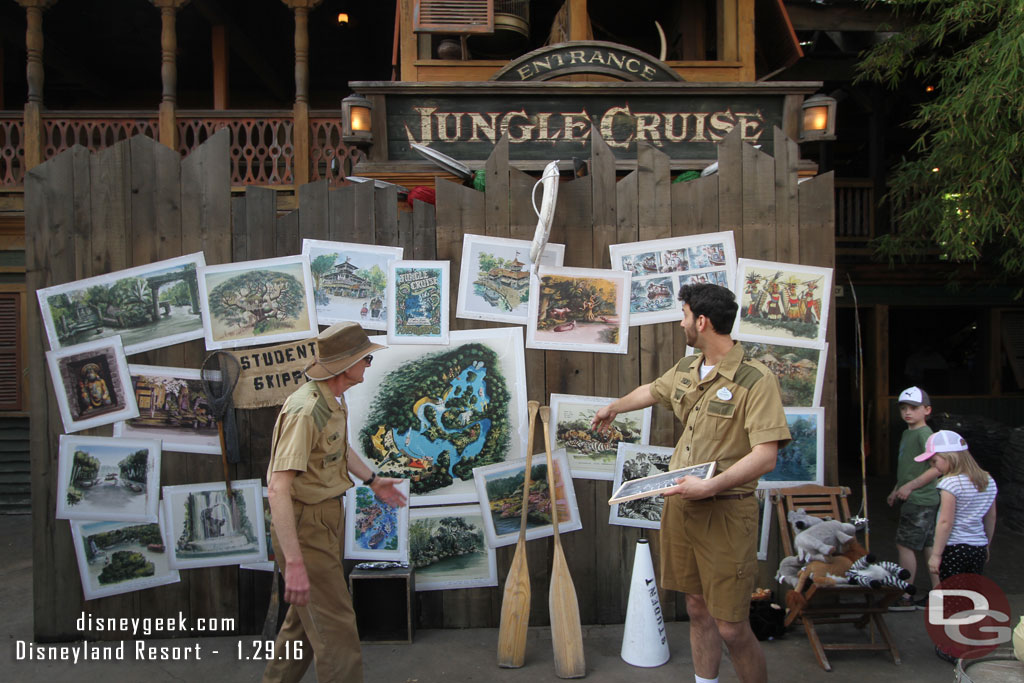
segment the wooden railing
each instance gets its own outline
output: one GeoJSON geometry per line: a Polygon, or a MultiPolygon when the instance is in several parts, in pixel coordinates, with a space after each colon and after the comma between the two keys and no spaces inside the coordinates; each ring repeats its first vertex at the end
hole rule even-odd
{"type": "Polygon", "coordinates": [[[835,178],[835,236],[841,241],[867,242],[876,236],[876,220],[877,200],[874,189],[874,182],[870,179],[835,178]]]}
{"type": "MultiPolygon", "coordinates": [[[[179,111],[177,117],[179,152],[185,157],[218,130],[225,128],[231,129],[231,172],[233,185],[288,185],[294,183],[293,119],[291,111],[248,111],[233,112],[179,111]]],[[[44,113],[44,158],[49,159],[78,143],[95,153],[139,133],[155,139],[159,137],[157,116],[150,112],[93,112],[76,111],[44,113]]],[[[310,180],[328,179],[332,183],[340,183],[364,155],[362,150],[344,143],[341,137],[341,122],[337,112],[313,111],[310,118],[310,180]]],[[[25,173],[24,126],[21,112],[0,112],[0,187],[23,186],[25,173]]]]}

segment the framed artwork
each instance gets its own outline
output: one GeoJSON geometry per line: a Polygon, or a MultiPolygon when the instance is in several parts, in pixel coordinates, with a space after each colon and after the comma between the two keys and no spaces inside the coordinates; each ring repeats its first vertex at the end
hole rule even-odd
{"type": "MultiPolygon", "coordinates": [[[[216,454],[221,452],[217,422],[203,390],[200,370],[195,369],[129,364],[128,368],[135,400],[139,408],[138,417],[115,423],[113,433],[114,437],[161,439],[163,451],[216,454]]],[[[219,382],[218,373],[210,378],[219,382]]]]}
{"type": "Polygon", "coordinates": [[[245,569],[263,571],[274,571],[275,554],[272,543],[271,534],[271,514],[267,487],[263,487],[262,492],[262,498],[264,522],[265,541],[267,556],[266,561],[243,564],[239,565],[241,569],[245,569]]]}
{"type": "MultiPolygon", "coordinates": [[[[483,516],[488,545],[493,548],[517,543],[521,525],[522,499],[526,462],[525,458],[474,469],[474,478],[483,516]]],[[[530,489],[527,518],[526,540],[532,540],[553,535],[551,504],[545,453],[533,455],[531,463],[530,489]]],[[[565,453],[560,449],[552,454],[552,462],[555,472],[555,493],[560,533],[582,529],[573,483],[565,453]]]]}
{"type": "Polygon", "coordinates": [[[126,354],[130,355],[203,337],[204,322],[198,288],[197,270],[205,266],[204,253],[197,253],[37,290],[37,296],[50,349],[55,350],[85,342],[120,336],[126,354]]]}
{"type": "MultiPolygon", "coordinates": [[[[674,448],[633,444],[620,442],[618,446],[612,490],[616,490],[625,482],[669,471],[669,465],[674,448]]],[[[632,499],[621,503],[610,504],[609,524],[644,528],[659,529],[664,501],[662,495],[632,499]]]]}
{"type": "Polygon", "coordinates": [[[652,408],[618,414],[608,431],[602,434],[592,431],[590,424],[599,409],[617,400],[613,398],[557,394],[551,394],[549,399],[551,420],[550,433],[552,450],[566,449],[573,478],[614,480],[618,444],[622,442],[634,444],[648,444],[649,440],[652,408]]]}
{"type": "Polygon", "coordinates": [[[155,522],[139,523],[112,521],[71,521],[71,531],[85,600],[90,600],[180,582],[179,572],[171,567],[159,524],[155,522]]]}
{"type": "Polygon", "coordinates": [[[309,260],[314,292],[317,322],[322,326],[345,321],[357,322],[365,329],[386,330],[385,306],[388,262],[402,258],[404,248],[307,239],[303,239],[302,254],[309,260]]]}
{"type": "Polygon", "coordinates": [[[740,307],[732,332],[734,337],[798,346],[823,347],[827,330],[828,310],[832,289],[832,269],[810,266],[743,259],[738,259],[734,290],[740,307]]]}
{"type": "MultiPolygon", "coordinates": [[[[345,542],[344,559],[408,561],[409,545],[409,506],[397,508],[387,504],[378,499],[370,487],[360,482],[346,492],[345,542]]],[[[408,497],[409,491],[409,481],[405,480],[396,488],[408,497]]]]}
{"type": "Polygon", "coordinates": [[[678,300],[678,292],[681,285],[697,283],[713,283],[732,289],[736,260],[733,231],[611,245],[609,249],[612,269],[628,271],[632,274],[630,294],[630,325],[635,326],[683,319],[682,303],[678,300]]]}
{"type": "Polygon", "coordinates": [[[56,518],[116,521],[158,522],[158,514],[161,443],[156,440],[148,440],[71,435],[61,434],[59,444],[56,518]]]}
{"type": "Polygon", "coordinates": [[[139,412],[131,386],[128,368],[120,337],[114,336],[46,352],[46,357],[65,432],[72,433],[106,424],[137,417],[139,412]]]}
{"type": "Polygon", "coordinates": [[[416,591],[423,591],[494,586],[498,586],[495,550],[486,544],[483,518],[480,505],[467,505],[415,508],[409,512],[409,562],[416,572],[416,591]]]}
{"type": "Polygon", "coordinates": [[[695,476],[702,479],[707,479],[713,476],[716,466],[715,462],[711,461],[645,477],[624,482],[613,494],[609,500],[609,504],[626,502],[634,499],[659,495],[676,485],[676,480],[686,476],[695,476]]]}
{"type": "Polygon", "coordinates": [[[531,278],[527,327],[527,347],[541,349],[583,351],[626,354],[628,346],[630,272],[601,269],[540,267],[537,278],[531,278]]]}
{"type": "Polygon", "coordinates": [[[782,488],[812,484],[823,485],[824,479],[824,408],[784,408],[792,438],[791,442],[778,451],[776,468],[761,477],[757,487],[762,489],[782,488]]]}
{"type": "MultiPolygon", "coordinates": [[[[522,324],[527,323],[531,263],[529,259],[532,242],[528,241],[467,234],[464,237],[456,313],[457,317],[463,318],[522,324]]],[[[565,245],[548,243],[541,257],[540,265],[560,267],[563,262],[565,245]]]]}
{"type": "Polygon", "coordinates": [[[228,497],[224,482],[213,482],[163,487],[164,536],[172,568],[182,569],[267,561],[262,496],[262,487],[259,478],[232,482],[233,497],[228,497]]]}
{"type": "Polygon", "coordinates": [[[449,344],[449,313],[450,263],[446,261],[417,261],[398,260],[389,262],[386,298],[387,344],[449,344]]]}
{"type": "MultiPolygon", "coordinates": [[[[397,345],[374,354],[374,364],[366,370],[363,382],[345,393],[349,414],[350,444],[383,476],[410,479],[411,506],[476,502],[472,469],[524,456],[527,439],[526,384],[522,327],[453,331],[447,348],[428,345],[397,345]]],[[[371,339],[384,344],[383,337],[371,339]]]]}
{"type": "Polygon", "coordinates": [[[299,255],[202,267],[199,271],[199,287],[200,299],[205,312],[204,321],[206,350],[238,347],[303,339],[316,336],[318,331],[310,267],[306,257],[299,255]]]}
{"type": "Polygon", "coordinates": [[[767,560],[771,526],[772,512],[773,505],[771,503],[766,490],[756,490],[759,508],[759,532],[757,558],[760,562],[767,560]]]}
{"type": "Polygon", "coordinates": [[[809,408],[819,406],[828,354],[828,344],[824,343],[821,349],[811,347],[793,346],[748,340],[742,338],[737,338],[743,345],[745,358],[757,360],[766,365],[779,380],[783,407],[802,407],[809,408]]]}

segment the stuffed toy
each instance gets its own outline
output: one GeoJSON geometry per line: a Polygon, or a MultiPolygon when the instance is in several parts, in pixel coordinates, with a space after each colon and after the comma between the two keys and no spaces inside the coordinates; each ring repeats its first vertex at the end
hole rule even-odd
{"type": "Polygon", "coordinates": [[[797,584],[799,574],[803,564],[796,556],[787,556],[781,561],[776,575],[775,580],[781,584],[787,584],[791,587],[795,588],[797,584]]]}
{"type": "Polygon", "coordinates": [[[795,510],[790,510],[787,515],[787,519],[790,524],[792,531],[794,535],[814,525],[818,524],[831,518],[823,518],[808,514],[804,508],[800,508],[795,510]]]}
{"type": "Polygon", "coordinates": [[[884,586],[900,588],[909,595],[913,595],[916,591],[916,586],[907,582],[910,575],[909,571],[895,563],[887,561],[879,561],[869,553],[852,564],[846,575],[854,583],[876,589],[884,586]]]}
{"type": "Polygon", "coordinates": [[[798,558],[803,561],[823,560],[834,551],[855,537],[855,525],[832,520],[813,525],[802,531],[794,537],[794,545],[798,558]]]}
{"type": "Polygon", "coordinates": [[[804,591],[810,581],[815,585],[832,586],[851,582],[846,573],[868,553],[855,538],[851,538],[842,546],[842,553],[829,557],[822,561],[813,561],[808,563],[799,573],[794,589],[786,595],[786,604],[790,609],[799,611],[808,604],[804,591]]]}

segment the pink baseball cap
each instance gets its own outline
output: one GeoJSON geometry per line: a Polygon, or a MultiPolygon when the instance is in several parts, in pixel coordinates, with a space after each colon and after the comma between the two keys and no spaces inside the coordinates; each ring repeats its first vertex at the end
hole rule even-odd
{"type": "Polygon", "coordinates": [[[925,450],[922,454],[915,457],[915,461],[920,462],[926,461],[938,453],[965,451],[968,447],[966,441],[957,433],[950,430],[941,430],[934,433],[927,439],[926,443],[925,450]]]}

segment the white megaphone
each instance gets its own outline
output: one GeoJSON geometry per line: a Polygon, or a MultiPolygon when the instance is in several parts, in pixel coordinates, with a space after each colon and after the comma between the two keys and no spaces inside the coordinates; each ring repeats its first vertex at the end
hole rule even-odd
{"type": "Polygon", "coordinates": [[[547,244],[549,237],[557,200],[559,179],[558,161],[555,160],[546,165],[541,177],[533,187],[532,196],[533,207],[538,217],[538,222],[532,242],[530,253],[531,270],[536,275],[543,252],[547,244]],[[540,210],[537,208],[536,197],[536,189],[539,184],[544,186],[540,210]]]}
{"type": "Polygon", "coordinates": [[[647,539],[641,539],[637,542],[621,651],[621,658],[629,664],[639,667],[655,667],[663,665],[670,657],[666,630],[655,580],[651,553],[647,539]]]}

